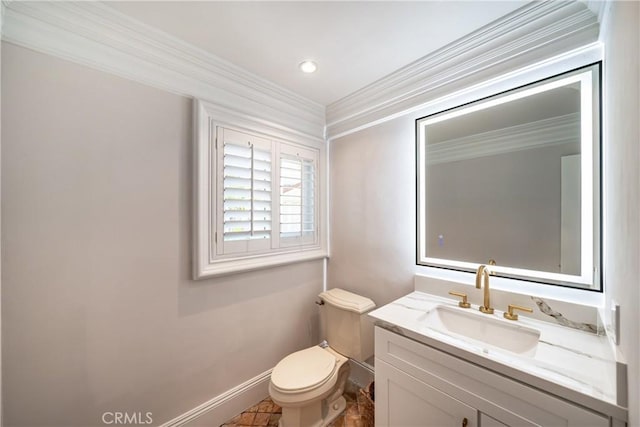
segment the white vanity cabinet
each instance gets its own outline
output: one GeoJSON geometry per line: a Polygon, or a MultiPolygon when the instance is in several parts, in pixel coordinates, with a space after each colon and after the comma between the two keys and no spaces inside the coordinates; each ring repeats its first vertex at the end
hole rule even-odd
{"type": "Polygon", "coordinates": [[[436,349],[380,327],[376,327],[375,338],[375,421],[377,427],[407,427],[414,426],[461,427],[513,427],[528,426],[609,427],[611,422],[609,417],[572,403],[436,349]]]}

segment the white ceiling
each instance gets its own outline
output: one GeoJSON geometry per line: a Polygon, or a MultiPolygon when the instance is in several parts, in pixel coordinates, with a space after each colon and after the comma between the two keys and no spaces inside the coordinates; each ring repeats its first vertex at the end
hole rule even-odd
{"type": "Polygon", "coordinates": [[[175,36],[322,105],[328,105],[455,40],[528,3],[528,1],[420,1],[402,2],[390,1],[322,2],[300,1],[270,2],[166,1],[111,2],[107,4],[126,14],[175,36]],[[306,58],[318,62],[318,70],[313,74],[302,74],[297,65],[306,58]]]}

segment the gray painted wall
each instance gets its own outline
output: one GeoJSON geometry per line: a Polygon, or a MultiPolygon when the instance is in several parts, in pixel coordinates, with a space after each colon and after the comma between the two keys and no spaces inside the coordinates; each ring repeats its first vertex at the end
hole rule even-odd
{"type": "Polygon", "coordinates": [[[605,211],[604,215],[605,231],[604,236],[605,254],[604,287],[608,308],[612,300],[621,305],[621,334],[619,347],[627,360],[629,373],[628,377],[630,412],[629,426],[640,426],[640,309],[640,190],[640,132],[638,120],[640,114],[640,2],[612,2],[604,26],[603,40],[606,44],[604,67],[604,127],[605,211]]]}
{"type": "Polygon", "coordinates": [[[103,411],[153,412],[154,425],[165,422],[273,367],[285,355],[318,341],[315,297],[322,289],[322,261],[317,261],[196,282],[191,280],[191,100],[9,44],[2,44],[2,310],[4,426],[100,426],[103,411]]]}
{"type": "Polygon", "coordinates": [[[330,245],[331,255],[328,265],[328,287],[342,287],[373,299],[377,305],[382,305],[413,291],[413,282],[415,258],[415,147],[413,118],[405,116],[333,141],[330,146],[330,245]]]}

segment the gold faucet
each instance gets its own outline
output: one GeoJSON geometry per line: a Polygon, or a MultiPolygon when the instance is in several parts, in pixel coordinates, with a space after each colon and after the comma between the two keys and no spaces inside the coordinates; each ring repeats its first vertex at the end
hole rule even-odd
{"type": "MultiPolygon", "coordinates": [[[[495,310],[491,307],[490,300],[490,296],[489,277],[491,273],[486,265],[479,265],[476,276],[476,288],[479,289],[482,287],[483,280],[484,282],[484,301],[483,306],[478,307],[480,311],[487,314],[493,314],[495,310]]],[[[489,262],[489,265],[496,265],[495,261],[492,258],[489,262]]]]}

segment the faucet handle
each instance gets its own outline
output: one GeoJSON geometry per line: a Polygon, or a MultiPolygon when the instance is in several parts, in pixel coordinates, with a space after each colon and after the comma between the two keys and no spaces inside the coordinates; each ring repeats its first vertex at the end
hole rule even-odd
{"type": "Polygon", "coordinates": [[[503,317],[509,320],[518,320],[518,314],[515,314],[514,311],[517,310],[533,313],[533,310],[530,308],[510,304],[509,303],[507,312],[504,312],[503,317]]]}
{"type": "Polygon", "coordinates": [[[454,291],[450,291],[449,294],[453,296],[456,296],[462,298],[462,301],[458,302],[459,307],[464,308],[470,308],[470,303],[468,303],[467,298],[467,294],[454,291]]]}

